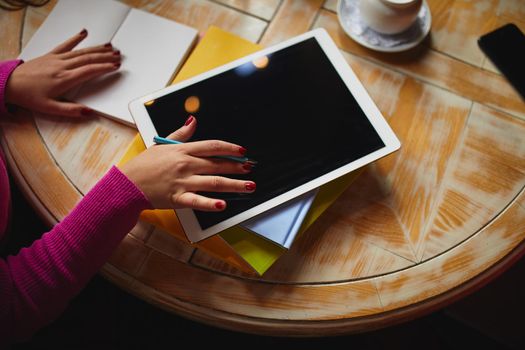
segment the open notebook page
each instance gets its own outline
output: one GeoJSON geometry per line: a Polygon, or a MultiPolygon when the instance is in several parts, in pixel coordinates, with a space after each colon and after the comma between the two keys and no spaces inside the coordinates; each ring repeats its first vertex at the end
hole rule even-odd
{"type": "Polygon", "coordinates": [[[122,65],[118,71],[89,82],[83,86],[75,97],[75,100],[107,115],[113,117],[133,123],[131,115],[128,109],[128,104],[131,100],[142,96],[164,87],[169,83],[188,53],[197,36],[197,31],[192,28],[140,10],[131,9],[111,41],[114,47],[122,52],[122,65]]]}
{"type": "Polygon", "coordinates": [[[111,41],[113,36],[124,20],[131,9],[127,6],[116,1],[96,0],[84,1],[64,0],[60,0],[55,6],[39,29],[33,36],[22,51],[19,57],[26,61],[37,57],[49,52],[58,45],[81,31],[84,28],[88,30],[88,37],[81,42],[76,48],[80,48],[103,44],[111,41]]]}

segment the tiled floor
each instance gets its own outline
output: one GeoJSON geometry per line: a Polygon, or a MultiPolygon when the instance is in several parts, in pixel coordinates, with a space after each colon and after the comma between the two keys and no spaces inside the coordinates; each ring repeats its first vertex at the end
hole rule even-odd
{"type": "MultiPolygon", "coordinates": [[[[355,349],[403,349],[418,348],[424,343],[426,349],[460,349],[481,347],[493,349],[523,349],[525,345],[522,316],[525,312],[525,303],[520,302],[525,291],[525,259],[522,260],[498,279],[480,291],[444,310],[400,325],[356,335],[328,338],[293,339],[256,336],[228,331],[194,322],[163,311],[124,292],[98,276],[93,279],[57,321],[38,332],[30,342],[16,345],[13,349],[39,349],[44,348],[67,349],[127,349],[181,345],[192,341],[192,346],[205,345],[211,339],[217,344],[250,344],[296,346],[303,348],[332,348],[343,343],[355,349]]],[[[28,214],[33,211],[13,185],[13,235],[8,245],[11,253],[15,253],[21,245],[27,245],[46,229],[34,213],[34,220],[27,220],[28,214]]]]}

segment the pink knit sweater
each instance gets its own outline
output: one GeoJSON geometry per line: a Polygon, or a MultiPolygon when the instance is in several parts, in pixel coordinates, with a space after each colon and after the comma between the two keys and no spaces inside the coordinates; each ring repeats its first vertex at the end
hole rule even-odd
{"type": "MultiPolygon", "coordinates": [[[[79,203],[66,218],[29,247],[23,249],[15,256],[10,256],[0,261],[0,348],[9,343],[29,338],[38,329],[54,320],[64,309],[68,303],[86,284],[110,256],[119,243],[135,224],[141,211],[152,206],[141,191],[123,174],[116,167],[112,167],[109,171],[79,203]]],[[[0,230],[0,240],[5,234],[9,216],[10,193],[5,160],[0,150],[0,230]]],[[[10,74],[21,61],[0,62],[0,118],[6,118],[4,95],[6,83],[10,74]]],[[[10,234],[24,234],[24,232],[13,232],[10,234]]]]}

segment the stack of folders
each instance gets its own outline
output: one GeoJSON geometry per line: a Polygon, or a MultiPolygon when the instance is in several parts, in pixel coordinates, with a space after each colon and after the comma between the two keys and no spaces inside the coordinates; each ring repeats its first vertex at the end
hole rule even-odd
{"type": "MultiPolygon", "coordinates": [[[[193,244],[197,248],[248,274],[259,276],[264,274],[291,246],[296,238],[308,228],[346,189],[358,175],[357,171],[346,175],[261,214],[240,224],[225,230],[214,236],[193,244]]],[[[261,47],[216,27],[210,27],[190,55],[172,83],[176,83],[252,53],[261,49],[261,47]]],[[[141,219],[152,224],[177,238],[189,243],[173,210],[154,210],[142,212],[141,219]]],[[[138,134],[119,163],[124,163],[145,149],[142,140],[138,134]]]]}

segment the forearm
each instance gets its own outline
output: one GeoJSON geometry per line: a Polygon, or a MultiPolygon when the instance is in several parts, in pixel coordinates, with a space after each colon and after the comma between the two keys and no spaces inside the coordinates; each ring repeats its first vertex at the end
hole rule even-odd
{"type": "Polygon", "coordinates": [[[9,310],[0,316],[4,317],[1,327],[5,328],[12,324],[13,330],[12,335],[18,338],[26,337],[58,316],[72,297],[76,295],[102,266],[122,239],[135,224],[141,211],[151,206],[140,190],[117,169],[113,168],[85,197],[65,219],[30,247],[22,249],[18,255],[9,257],[3,266],[2,277],[10,280],[0,282],[3,289],[7,288],[0,297],[3,308],[9,304],[9,310]]]}

